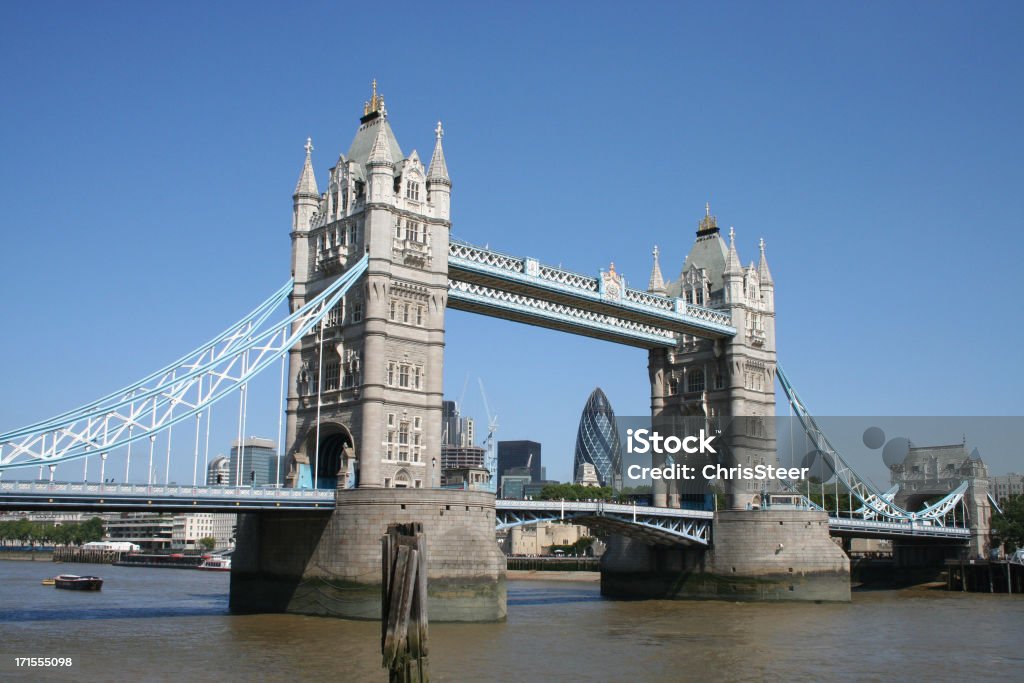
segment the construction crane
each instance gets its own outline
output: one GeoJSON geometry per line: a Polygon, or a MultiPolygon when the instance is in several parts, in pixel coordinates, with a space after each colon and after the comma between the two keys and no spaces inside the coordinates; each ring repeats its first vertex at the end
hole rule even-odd
{"type": "Polygon", "coordinates": [[[488,486],[488,490],[492,492],[496,492],[497,482],[497,456],[495,452],[494,435],[499,427],[497,416],[491,414],[484,386],[482,379],[478,377],[479,386],[483,400],[488,422],[488,428],[487,435],[483,443],[485,448],[484,465],[488,471],[490,476],[488,486]]]}

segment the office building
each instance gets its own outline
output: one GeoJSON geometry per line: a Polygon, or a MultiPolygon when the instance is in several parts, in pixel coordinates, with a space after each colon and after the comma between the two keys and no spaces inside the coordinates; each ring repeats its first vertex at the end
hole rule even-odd
{"type": "Polygon", "coordinates": [[[502,484],[506,472],[514,468],[526,468],[529,472],[530,477],[529,481],[539,481],[543,479],[541,456],[541,443],[525,440],[517,441],[499,441],[497,447],[497,468],[498,474],[497,491],[503,491],[502,484]]]}

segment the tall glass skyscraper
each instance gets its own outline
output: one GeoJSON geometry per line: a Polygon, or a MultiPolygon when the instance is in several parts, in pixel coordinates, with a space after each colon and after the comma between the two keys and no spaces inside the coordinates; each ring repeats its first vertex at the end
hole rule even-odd
{"type": "Polygon", "coordinates": [[[580,466],[585,462],[594,466],[602,486],[609,486],[616,490],[621,489],[622,479],[622,465],[621,446],[614,413],[604,392],[598,387],[591,393],[581,416],[576,444],[574,463],[574,478],[580,470],[580,466]]]}

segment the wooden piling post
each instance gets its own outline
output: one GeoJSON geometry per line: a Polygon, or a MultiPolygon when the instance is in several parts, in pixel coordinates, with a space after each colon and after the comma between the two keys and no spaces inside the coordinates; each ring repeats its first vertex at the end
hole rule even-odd
{"type": "Polygon", "coordinates": [[[421,523],[391,524],[382,539],[382,620],[381,643],[383,666],[389,668],[389,683],[429,683],[427,668],[427,565],[426,542],[421,523]]]}

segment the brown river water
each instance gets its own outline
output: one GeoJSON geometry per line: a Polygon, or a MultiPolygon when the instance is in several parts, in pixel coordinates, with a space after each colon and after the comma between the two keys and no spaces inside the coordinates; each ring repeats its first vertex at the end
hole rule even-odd
{"type": "MultiPolygon", "coordinates": [[[[1024,681],[1024,596],[950,593],[927,590],[856,592],[851,604],[744,604],[723,602],[615,601],[601,598],[597,583],[509,580],[507,622],[498,624],[430,624],[431,681],[624,681],[1024,681]]],[[[227,609],[228,575],[200,571],[0,561],[0,681],[387,681],[379,656],[379,624],[290,615],[232,616],[227,609]],[[40,579],[59,573],[99,574],[106,580],[101,593],[77,593],[40,585],[40,579]],[[72,669],[16,668],[14,657],[72,657],[72,669]]]]}

